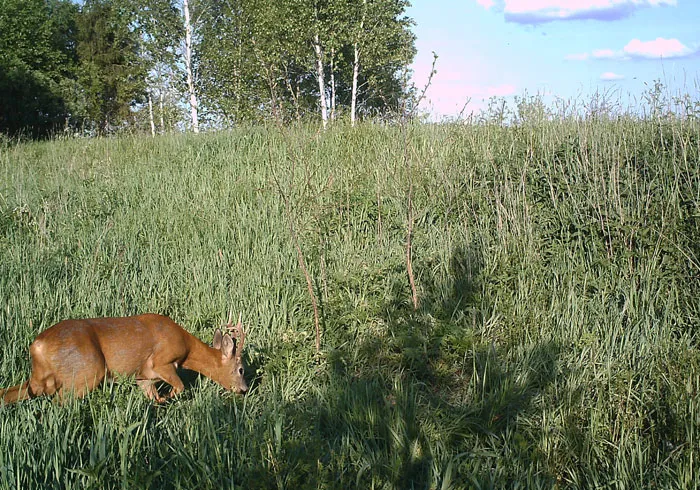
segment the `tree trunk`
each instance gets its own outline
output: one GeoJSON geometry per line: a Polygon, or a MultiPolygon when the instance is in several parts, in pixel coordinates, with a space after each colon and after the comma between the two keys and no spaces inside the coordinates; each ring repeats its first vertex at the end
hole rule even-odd
{"type": "Polygon", "coordinates": [[[352,82],[351,105],[351,126],[355,127],[356,117],[357,91],[359,68],[359,51],[358,44],[356,41],[354,44],[354,50],[353,73],[352,82]]]}
{"type": "Polygon", "coordinates": [[[198,103],[195,91],[194,80],[192,66],[192,28],[190,19],[189,0],[183,0],[183,9],[185,20],[185,29],[186,33],[185,44],[185,59],[184,61],[187,74],[187,82],[189,94],[192,124],[192,128],[195,133],[199,133],[198,112],[198,103]]]}
{"type": "Polygon", "coordinates": [[[292,99],[293,105],[294,103],[295,116],[298,121],[301,119],[299,102],[298,97],[298,93],[294,89],[287,69],[285,66],[286,74],[286,79],[287,89],[289,92],[292,99]]]}
{"type": "Polygon", "coordinates": [[[316,65],[319,88],[319,99],[321,111],[322,123],[323,129],[326,130],[328,117],[327,110],[327,106],[325,90],[325,80],[323,66],[323,54],[320,42],[319,35],[315,33],[314,37],[314,41],[313,45],[316,56],[316,65]]]}
{"type": "Polygon", "coordinates": [[[353,51],[354,55],[353,64],[352,92],[351,93],[351,126],[355,127],[356,118],[357,98],[360,58],[360,52],[359,41],[363,34],[367,0],[363,0],[362,7],[362,14],[358,33],[354,43],[353,44],[353,51]]]}
{"type": "Polygon", "coordinates": [[[162,87],[159,93],[159,99],[160,121],[160,125],[161,133],[165,135],[164,113],[164,97],[163,90],[162,87]]]}
{"type": "Polygon", "coordinates": [[[155,126],[153,110],[152,96],[150,91],[149,90],[148,95],[149,115],[149,119],[152,137],[155,137],[155,126]]]}
{"type": "Polygon", "coordinates": [[[332,122],[335,119],[336,113],[336,94],[335,71],[335,49],[331,49],[330,70],[331,97],[331,109],[330,118],[332,122]]]}

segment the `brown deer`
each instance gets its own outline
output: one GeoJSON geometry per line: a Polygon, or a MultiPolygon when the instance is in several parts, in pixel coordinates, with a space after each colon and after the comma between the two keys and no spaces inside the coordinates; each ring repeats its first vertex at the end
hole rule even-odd
{"type": "Polygon", "coordinates": [[[175,369],[179,367],[196,371],[216,382],[228,390],[244,394],[248,389],[244,376],[244,366],[242,357],[245,335],[240,316],[237,324],[232,326],[230,314],[226,326],[230,333],[223,334],[217,327],[214,335],[213,348],[206,345],[169,318],[155,314],[145,314],[137,316],[118,318],[103,318],[61,321],[38,335],[30,347],[32,370],[29,381],[4,390],[0,389],[0,400],[10,403],[42,395],[58,394],[62,400],[67,393],[82,397],[106,379],[112,379],[114,375],[135,376],[138,385],[150,399],[161,402],[183,391],[184,386],[175,369]],[[161,380],[170,385],[171,389],[167,397],[160,396],[154,384],[161,380]]]}

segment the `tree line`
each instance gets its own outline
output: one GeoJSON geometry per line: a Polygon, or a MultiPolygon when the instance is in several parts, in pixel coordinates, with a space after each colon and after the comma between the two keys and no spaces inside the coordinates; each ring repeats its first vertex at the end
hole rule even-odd
{"type": "Polygon", "coordinates": [[[86,0],[80,4],[70,0],[0,0],[0,133],[41,137],[61,131],[103,134],[124,130],[159,132],[188,129],[197,132],[203,127],[222,127],[272,118],[281,122],[314,118],[324,125],[342,117],[354,124],[358,118],[392,113],[411,96],[404,75],[415,54],[412,20],[405,14],[408,0],[86,0]]]}

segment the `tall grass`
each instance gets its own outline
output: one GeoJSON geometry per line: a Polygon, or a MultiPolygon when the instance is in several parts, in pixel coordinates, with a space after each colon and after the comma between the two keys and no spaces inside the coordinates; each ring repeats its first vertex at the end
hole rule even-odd
{"type": "Polygon", "coordinates": [[[320,135],[302,126],[282,135],[275,129],[251,128],[210,135],[78,140],[7,145],[0,155],[0,386],[17,384],[29,376],[28,346],[37,334],[62,318],[165,313],[207,342],[230,308],[244,311],[252,389],[245,398],[222,394],[212,382],[194,377],[184,395],[164,406],[150,404],[132,382],[116,383],[62,406],[44,398],[0,408],[0,486],[13,488],[691,488],[699,477],[700,373],[698,334],[700,315],[700,125],[691,119],[643,121],[626,119],[573,119],[505,127],[494,125],[408,126],[406,142],[399,128],[364,125],[352,129],[339,127],[320,135]],[[288,226],[293,218],[320,303],[323,333],[320,356],[315,355],[313,313],[288,226]],[[413,265],[421,307],[414,311],[405,268],[406,195],[413,182],[413,265]],[[282,181],[293,205],[288,212],[274,179],[282,181]]]}

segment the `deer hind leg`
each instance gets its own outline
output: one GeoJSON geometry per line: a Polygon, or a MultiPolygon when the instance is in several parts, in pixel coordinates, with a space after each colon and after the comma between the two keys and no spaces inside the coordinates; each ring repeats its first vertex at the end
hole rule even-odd
{"type": "Polygon", "coordinates": [[[57,382],[56,378],[52,375],[45,376],[40,378],[35,376],[33,372],[28,385],[30,397],[34,397],[44,395],[52,396],[61,388],[61,384],[57,382]]]}
{"type": "Polygon", "coordinates": [[[42,355],[37,355],[41,353],[30,349],[32,356],[32,370],[30,378],[28,382],[28,393],[30,397],[35,397],[43,395],[53,396],[60,388],[62,384],[56,377],[54,372],[51,368],[49,364],[42,355]]]}
{"type": "Polygon", "coordinates": [[[91,391],[104,380],[107,371],[104,357],[100,351],[96,349],[88,352],[77,352],[73,350],[65,350],[57,352],[51,352],[46,355],[44,346],[36,342],[29,348],[32,355],[32,373],[29,383],[31,396],[58,394],[59,401],[63,402],[68,394],[80,399],[91,391]]]}
{"type": "Polygon", "coordinates": [[[22,384],[8,388],[4,390],[0,390],[0,405],[3,403],[13,403],[19,401],[25,400],[31,397],[31,394],[29,390],[29,382],[24,382],[22,384]]]}
{"type": "Polygon", "coordinates": [[[35,397],[44,395],[51,396],[63,390],[63,381],[67,379],[61,371],[61,362],[56,363],[51,349],[48,349],[46,343],[37,339],[30,347],[30,353],[32,364],[31,375],[28,384],[28,393],[30,397],[35,397]]]}

